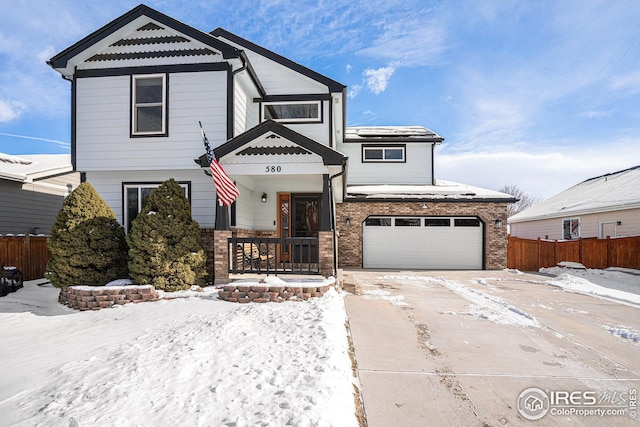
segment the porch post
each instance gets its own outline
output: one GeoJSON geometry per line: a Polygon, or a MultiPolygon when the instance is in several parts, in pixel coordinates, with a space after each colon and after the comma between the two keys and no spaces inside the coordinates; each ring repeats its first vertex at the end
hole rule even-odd
{"type": "Polygon", "coordinates": [[[229,268],[228,259],[228,243],[227,239],[231,237],[231,231],[229,226],[228,213],[227,207],[222,205],[216,195],[215,205],[216,207],[216,213],[214,231],[214,260],[213,273],[214,283],[226,283],[229,277],[228,268],[229,268]]]}
{"type": "Polygon", "coordinates": [[[321,201],[321,207],[320,209],[321,215],[319,227],[319,231],[331,231],[331,219],[332,211],[330,202],[331,198],[329,186],[329,174],[323,174],[323,189],[321,201]]]}
{"type": "Polygon", "coordinates": [[[214,230],[230,230],[229,224],[228,211],[227,207],[222,205],[219,201],[218,197],[216,195],[216,208],[215,225],[214,230]]]}

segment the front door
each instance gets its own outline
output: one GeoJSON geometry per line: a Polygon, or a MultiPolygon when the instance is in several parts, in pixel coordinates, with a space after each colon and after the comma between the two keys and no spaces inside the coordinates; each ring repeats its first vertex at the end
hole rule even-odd
{"type": "MultiPolygon", "coordinates": [[[[279,217],[279,233],[280,237],[310,237],[317,238],[319,229],[321,196],[320,194],[291,194],[281,193],[279,196],[279,206],[280,210],[279,217]]],[[[311,251],[305,250],[301,252],[291,254],[290,252],[295,249],[286,245],[281,245],[280,250],[280,258],[282,261],[305,262],[318,262],[318,248],[315,244],[311,249],[311,251]]]]}

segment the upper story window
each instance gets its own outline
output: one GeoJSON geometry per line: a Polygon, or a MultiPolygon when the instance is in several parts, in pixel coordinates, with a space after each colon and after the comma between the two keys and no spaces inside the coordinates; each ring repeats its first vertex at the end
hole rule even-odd
{"type": "Polygon", "coordinates": [[[362,163],[371,162],[406,162],[405,156],[406,146],[402,145],[382,146],[377,145],[373,146],[364,145],[362,149],[362,163]]]}
{"type": "Polygon", "coordinates": [[[265,120],[272,120],[285,123],[316,122],[321,122],[321,101],[290,101],[286,102],[262,102],[262,115],[265,120]]]}
{"type": "Polygon", "coordinates": [[[132,76],[132,128],[131,132],[132,136],[167,136],[167,108],[166,101],[167,99],[166,74],[155,74],[153,75],[136,75],[132,76]]]}

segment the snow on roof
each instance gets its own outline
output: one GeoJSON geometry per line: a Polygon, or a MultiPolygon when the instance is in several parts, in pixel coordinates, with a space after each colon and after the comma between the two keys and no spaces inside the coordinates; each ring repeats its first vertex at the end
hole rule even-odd
{"type": "Polygon", "coordinates": [[[534,220],[617,210],[640,208],[640,165],[631,168],[589,179],[572,187],[509,218],[508,223],[515,223],[534,220]]]}
{"type": "Polygon", "coordinates": [[[345,130],[345,140],[366,140],[368,141],[383,140],[387,142],[391,140],[423,142],[441,142],[445,139],[427,128],[420,126],[375,126],[371,127],[347,127],[345,130]]]}
{"type": "Polygon", "coordinates": [[[496,191],[448,181],[440,180],[436,180],[436,185],[351,185],[347,187],[347,200],[371,200],[382,199],[387,200],[391,199],[432,200],[468,200],[514,202],[515,198],[508,194],[496,191]]]}
{"type": "Polygon", "coordinates": [[[33,179],[46,177],[54,175],[73,171],[70,154],[48,154],[26,155],[15,156],[3,153],[0,153],[0,179],[22,182],[32,181],[33,179]]]}

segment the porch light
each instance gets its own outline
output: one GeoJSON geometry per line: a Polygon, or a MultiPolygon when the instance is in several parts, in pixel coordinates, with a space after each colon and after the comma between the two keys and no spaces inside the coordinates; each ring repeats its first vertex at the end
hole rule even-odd
{"type": "Polygon", "coordinates": [[[351,219],[350,218],[346,218],[345,223],[346,226],[349,227],[350,227],[351,223],[351,219]]]}
{"type": "Polygon", "coordinates": [[[503,225],[502,219],[497,219],[496,218],[495,223],[496,228],[501,229],[503,225]]]}
{"type": "Polygon", "coordinates": [[[266,192],[263,192],[261,198],[261,202],[263,203],[267,203],[267,196],[266,192]]]}
{"type": "Polygon", "coordinates": [[[619,226],[622,224],[621,221],[616,221],[616,225],[619,226]]]}

